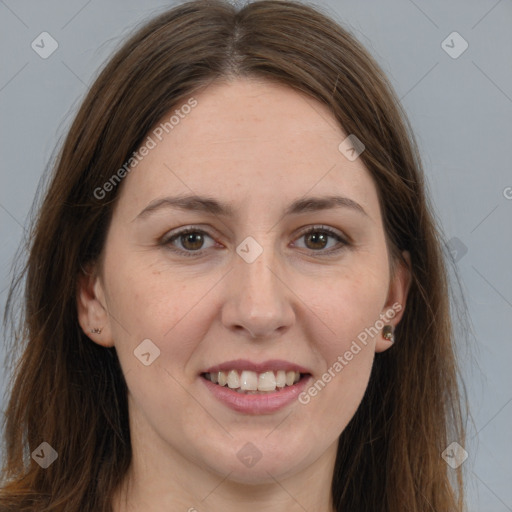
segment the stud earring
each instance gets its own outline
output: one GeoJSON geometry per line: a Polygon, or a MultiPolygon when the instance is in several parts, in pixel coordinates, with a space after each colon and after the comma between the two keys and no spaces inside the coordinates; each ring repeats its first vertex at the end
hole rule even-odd
{"type": "Polygon", "coordinates": [[[382,330],[382,337],[392,343],[394,343],[395,339],[394,338],[394,329],[392,325],[385,325],[382,330]]]}
{"type": "Polygon", "coordinates": [[[94,328],[89,331],[93,334],[100,334],[102,332],[102,328],[94,328]]]}

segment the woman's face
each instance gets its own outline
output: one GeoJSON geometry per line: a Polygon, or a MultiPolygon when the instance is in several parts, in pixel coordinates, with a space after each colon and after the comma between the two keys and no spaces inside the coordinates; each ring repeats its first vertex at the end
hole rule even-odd
{"type": "Polygon", "coordinates": [[[376,187],[361,160],[338,148],[346,137],[327,107],[285,86],[242,78],[228,83],[215,82],[194,97],[169,125],[152,130],[144,157],[125,177],[107,236],[99,275],[85,283],[79,298],[79,320],[89,336],[100,345],[115,346],[127,383],[132,441],[143,451],[187,467],[196,467],[241,482],[272,482],[323,462],[333,466],[338,437],[356,411],[366,389],[375,353],[391,346],[381,335],[382,324],[397,325],[404,310],[409,274],[400,266],[392,280],[376,187]],[[93,327],[103,327],[102,334],[90,334],[93,327]]]}

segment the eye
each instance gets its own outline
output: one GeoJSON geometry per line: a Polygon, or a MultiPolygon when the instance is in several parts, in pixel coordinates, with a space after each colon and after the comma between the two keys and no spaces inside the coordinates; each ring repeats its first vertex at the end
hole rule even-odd
{"type": "MultiPolygon", "coordinates": [[[[160,244],[181,255],[188,256],[201,256],[206,250],[215,246],[215,240],[205,231],[194,226],[190,226],[181,230],[170,233],[162,238],[160,244]],[[210,245],[205,247],[205,243],[207,239],[211,240],[210,245]]],[[[312,252],[328,255],[338,252],[350,244],[338,233],[330,228],[325,226],[315,226],[302,232],[297,240],[303,238],[306,246],[302,247],[295,242],[293,245],[300,248],[304,248],[312,252]]]]}
{"type": "Polygon", "coordinates": [[[323,226],[315,226],[301,233],[299,239],[303,238],[305,241],[305,248],[315,252],[322,252],[328,254],[339,251],[349,244],[340,234],[330,228],[323,226]],[[336,247],[336,242],[342,246],[337,248],[336,247]],[[330,239],[332,243],[329,248],[330,239]]]}
{"type": "Polygon", "coordinates": [[[166,246],[167,246],[172,250],[187,256],[192,256],[200,254],[209,247],[204,248],[205,241],[208,237],[214,243],[210,246],[216,245],[213,239],[209,234],[202,230],[192,227],[190,227],[171,234],[163,239],[161,243],[166,246]],[[181,247],[175,247],[177,242],[181,247]]]}

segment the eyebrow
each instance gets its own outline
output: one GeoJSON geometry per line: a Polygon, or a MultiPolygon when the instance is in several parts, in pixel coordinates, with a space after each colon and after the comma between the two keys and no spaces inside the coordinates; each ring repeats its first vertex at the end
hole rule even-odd
{"type": "MultiPolygon", "coordinates": [[[[229,204],[220,202],[214,198],[196,195],[188,195],[184,196],[165,197],[152,200],[133,220],[145,218],[154,213],[163,209],[178,209],[187,211],[202,212],[220,216],[232,217],[236,214],[234,208],[229,204]]],[[[298,199],[289,205],[284,212],[284,216],[291,215],[297,215],[303,213],[338,208],[345,208],[369,217],[366,212],[360,204],[350,198],[339,196],[323,196],[319,197],[307,197],[298,199]]]]}

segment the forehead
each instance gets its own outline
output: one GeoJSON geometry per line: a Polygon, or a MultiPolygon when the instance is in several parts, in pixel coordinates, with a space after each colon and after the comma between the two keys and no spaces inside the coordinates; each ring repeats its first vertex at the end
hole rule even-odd
{"type": "Polygon", "coordinates": [[[372,218],[378,218],[376,189],[369,173],[360,159],[349,161],[337,147],[347,136],[327,106],[287,86],[270,82],[251,79],[239,79],[228,82],[215,82],[192,96],[194,108],[183,108],[187,99],[174,107],[148,135],[154,142],[154,146],[128,175],[122,196],[129,196],[129,209],[140,211],[149,201],[166,194],[194,194],[214,196],[231,203],[237,208],[254,203],[264,206],[288,203],[310,192],[315,195],[340,193],[362,204],[372,218]]]}

